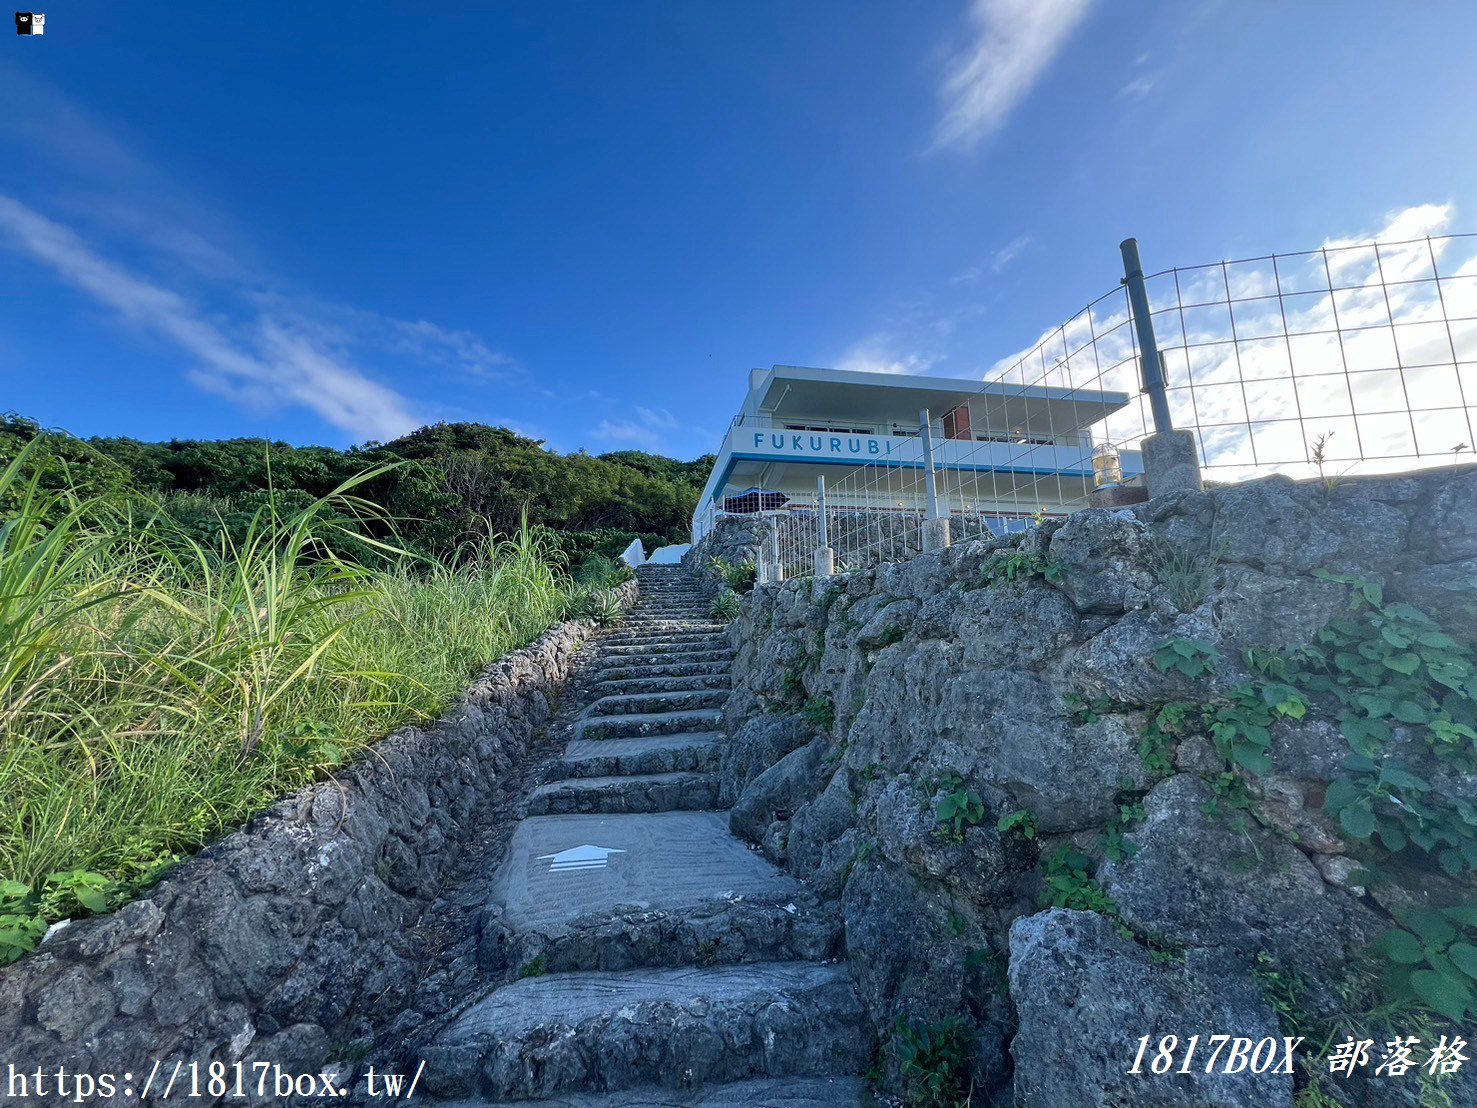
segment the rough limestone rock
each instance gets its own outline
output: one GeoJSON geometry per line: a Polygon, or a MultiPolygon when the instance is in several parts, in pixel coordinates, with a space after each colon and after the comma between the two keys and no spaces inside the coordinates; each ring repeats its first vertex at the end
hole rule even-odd
{"type": "Polygon", "coordinates": [[[1222,807],[1208,812],[1215,795],[1198,780],[1182,773],[1157,785],[1145,799],[1146,819],[1129,837],[1138,849],[1133,856],[1103,866],[1101,882],[1130,926],[1162,935],[1171,942],[1236,951],[1249,958],[1266,949],[1283,965],[1295,965],[1314,973],[1339,967],[1382,928],[1377,918],[1347,894],[1328,885],[1305,853],[1243,814],[1222,807]]]}
{"type": "Polygon", "coordinates": [[[720,791],[720,804],[731,805],[752,781],[788,754],[804,745],[813,738],[813,731],[800,716],[786,714],[765,714],[746,720],[724,746],[722,753],[722,787],[720,791]]]}
{"type": "Polygon", "coordinates": [[[1049,554],[1060,570],[1062,591],[1077,611],[1086,614],[1111,615],[1147,606],[1155,583],[1145,557],[1145,528],[1131,513],[1095,509],[1076,513],[1057,531],[1050,541],[1049,554]]]}
{"type": "Polygon", "coordinates": [[[737,837],[756,843],[762,841],[771,823],[779,816],[786,820],[802,801],[808,801],[819,791],[817,778],[829,744],[825,739],[816,739],[800,749],[793,751],[761,773],[747,785],[730,812],[730,828],[737,837]]]}
{"type": "MultiPolygon", "coordinates": [[[[1009,982],[1020,1025],[1010,1049],[1015,1062],[1014,1092],[1016,1108],[1251,1108],[1276,1108],[1292,1104],[1292,1077],[1279,1073],[1285,1046],[1276,1018],[1242,965],[1203,951],[1189,950],[1183,964],[1157,964],[1149,951],[1120,936],[1108,919],[1095,913],[1054,909],[1017,920],[1010,930],[1009,982]],[[1206,1075],[1203,1063],[1181,1075],[1178,1063],[1169,1074],[1131,1073],[1142,1035],[1151,1037],[1146,1059],[1150,1064],[1162,1036],[1175,1035],[1181,1044],[1197,1033],[1204,1041],[1214,1034],[1232,1034],[1258,1043],[1271,1039],[1277,1060],[1258,1075],[1246,1068],[1227,1075],[1222,1064],[1206,1075]]],[[[1183,1062],[1185,1047],[1180,1047],[1176,1062],[1183,1062]]]]}

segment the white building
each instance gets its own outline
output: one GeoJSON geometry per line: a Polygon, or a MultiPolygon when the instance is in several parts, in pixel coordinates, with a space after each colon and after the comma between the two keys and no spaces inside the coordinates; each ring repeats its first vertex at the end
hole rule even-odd
{"type": "MultiPolygon", "coordinates": [[[[751,371],[748,393],[717,452],[717,460],[693,519],[694,542],[706,535],[718,513],[814,507],[818,476],[825,476],[828,510],[921,510],[925,507],[924,452],[920,432],[920,410],[929,411],[936,485],[941,512],[983,516],[993,530],[1014,529],[1042,511],[1050,515],[1085,502],[1094,485],[1092,428],[1129,403],[1126,393],[1003,384],[991,385],[957,379],[776,365],[751,371]]],[[[1137,453],[1120,454],[1124,480],[1142,473],[1137,453]]]]}

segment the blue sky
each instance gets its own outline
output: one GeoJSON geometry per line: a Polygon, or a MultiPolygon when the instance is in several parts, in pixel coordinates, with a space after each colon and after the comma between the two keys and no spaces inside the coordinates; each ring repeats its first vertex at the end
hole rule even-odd
{"type": "Polygon", "coordinates": [[[1477,146],[1471,140],[1477,5],[1469,3],[984,0],[915,4],[812,1],[803,5],[672,2],[294,6],[67,3],[48,9],[45,37],[7,39],[0,68],[0,405],[78,433],[161,438],[253,435],[332,446],[389,437],[443,418],[506,425],[565,451],[637,448],[690,457],[712,449],[739,403],[748,367],[785,363],[976,377],[1117,283],[1119,239],[1137,235],[1149,270],[1308,247],[1397,229],[1477,231],[1477,146]]]}

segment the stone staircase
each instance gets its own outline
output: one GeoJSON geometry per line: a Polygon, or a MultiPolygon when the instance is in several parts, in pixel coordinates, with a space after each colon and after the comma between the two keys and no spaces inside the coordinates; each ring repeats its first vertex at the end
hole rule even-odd
{"type": "Polygon", "coordinates": [[[461,1009],[420,1052],[426,1063],[422,1087],[445,1104],[570,1108],[828,1108],[871,1104],[860,1075],[870,1059],[871,1037],[845,965],[834,960],[839,930],[808,890],[730,835],[726,811],[717,811],[722,708],[729,689],[730,648],[726,626],[708,619],[708,603],[694,581],[677,567],[640,570],[641,601],[622,625],[597,638],[582,669],[568,747],[533,794],[494,876],[481,930],[479,961],[494,985],[461,1009]]]}

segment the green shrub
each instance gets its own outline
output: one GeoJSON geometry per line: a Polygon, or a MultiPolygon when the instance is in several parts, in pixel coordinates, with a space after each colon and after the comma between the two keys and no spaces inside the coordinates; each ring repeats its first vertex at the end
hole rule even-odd
{"type": "Polygon", "coordinates": [[[585,600],[584,615],[595,622],[598,626],[607,627],[615,626],[624,620],[625,610],[618,595],[611,589],[601,589],[590,593],[585,600]]]}
{"type": "Polygon", "coordinates": [[[935,837],[948,842],[963,842],[965,827],[979,824],[985,816],[983,801],[975,791],[962,787],[962,782],[957,777],[950,779],[955,783],[938,801],[935,813],[938,825],[934,832],[935,837]]]}
{"type": "Polygon", "coordinates": [[[738,595],[730,589],[724,589],[715,596],[710,605],[709,614],[714,620],[731,621],[739,615],[741,609],[741,605],[738,595]]]}
{"type": "Polygon", "coordinates": [[[801,710],[805,719],[813,725],[829,730],[835,723],[835,709],[833,701],[828,697],[812,697],[807,699],[801,710]]]}
{"type": "Polygon", "coordinates": [[[955,1017],[932,1023],[914,1023],[901,1014],[894,1025],[893,1050],[898,1063],[899,1074],[906,1088],[908,1104],[917,1108],[959,1108],[969,1103],[974,1088],[970,1075],[975,1032],[966,1019],[955,1017]]]}

